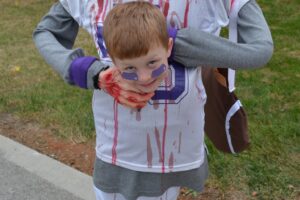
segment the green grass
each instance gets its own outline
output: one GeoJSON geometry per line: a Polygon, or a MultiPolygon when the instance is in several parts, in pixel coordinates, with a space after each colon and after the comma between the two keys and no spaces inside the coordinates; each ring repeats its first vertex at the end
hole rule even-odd
{"type": "MultiPolygon", "coordinates": [[[[54,1],[37,0],[17,1],[13,1],[5,0],[0,3],[0,29],[5,31],[0,31],[0,78],[1,82],[0,91],[0,112],[7,112],[22,116],[24,118],[37,121],[46,127],[50,127],[57,131],[58,136],[69,137],[74,136],[88,139],[94,137],[94,133],[92,113],[90,104],[92,96],[91,91],[83,90],[65,84],[62,80],[50,67],[46,65],[34,46],[32,39],[32,33],[39,20],[47,11],[54,1]]],[[[89,53],[93,53],[93,45],[91,41],[88,42],[88,36],[84,33],[79,34],[82,42],[76,45],[81,46],[89,53]]]]}
{"type": "MultiPolygon", "coordinates": [[[[208,141],[210,152],[209,158],[211,175],[207,186],[218,189],[224,194],[224,199],[229,199],[230,193],[237,192],[247,199],[299,199],[300,183],[300,143],[299,139],[300,131],[300,18],[300,3],[295,0],[276,0],[272,1],[258,0],[263,10],[271,29],[275,45],[275,51],[272,59],[265,68],[255,70],[238,72],[236,91],[242,102],[247,112],[249,121],[249,130],[252,144],[249,150],[237,156],[228,155],[216,151],[208,141]]],[[[40,19],[54,1],[48,0],[2,0],[0,4],[0,67],[0,112],[7,112],[39,123],[44,127],[53,129],[60,137],[79,137],[87,140],[94,138],[94,130],[91,106],[92,95],[90,91],[78,89],[65,84],[51,68],[46,65],[34,47],[31,36],[33,30],[40,19]]],[[[92,42],[87,34],[81,31],[76,45],[84,48],[88,54],[95,54],[92,42]]]]}

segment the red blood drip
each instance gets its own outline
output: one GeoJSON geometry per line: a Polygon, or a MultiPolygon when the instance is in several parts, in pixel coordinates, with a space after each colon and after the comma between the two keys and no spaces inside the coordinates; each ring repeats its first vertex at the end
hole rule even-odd
{"type": "Polygon", "coordinates": [[[98,23],[99,19],[103,9],[103,0],[97,0],[98,4],[98,12],[96,18],[96,23],[98,23]]]}
{"type": "Polygon", "coordinates": [[[116,162],[117,154],[116,149],[117,145],[118,133],[118,104],[116,100],[114,102],[114,109],[113,107],[114,111],[114,137],[113,141],[112,154],[112,164],[114,164],[115,166],[116,162]]]}
{"type": "Polygon", "coordinates": [[[169,0],[166,0],[163,11],[164,16],[167,17],[168,16],[169,6],[169,0]]]}
{"type": "Polygon", "coordinates": [[[190,0],[187,0],[186,9],[185,7],[184,21],[184,26],[183,24],[184,28],[187,27],[188,23],[188,17],[190,2],[190,0]]]}
{"type": "MultiPolygon", "coordinates": [[[[164,105],[165,109],[164,107],[164,122],[163,133],[162,150],[162,173],[165,173],[165,149],[166,137],[167,127],[168,111],[168,107],[167,100],[166,98],[164,105]]],[[[165,83],[166,87],[165,89],[167,90],[167,79],[165,79],[165,83]]]]}
{"type": "Polygon", "coordinates": [[[233,0],[231,0],[230,11],[231,13],[233,6],[233,5],[235,1],[233,0]]]}
{"type": "Polygon", "coordinates": [[[180,153],[181,149],[181,142],[182,136],[182,132],[180,132],[179,135],[179,140],[178,153],[180,153]]]}
{"type": "Polygon", "coordinates": [[[141,121],[141,113],[142,112],[138,111],[136,113],[136,119],[137,121],[141,121]]]}
{"type": "Polygon", "coordinates": [[[149,133],[147,135],[147,154],[148,168],[151,168],[152,166],[152,161],[153,157],[151,143],[149,133]]]}
{"type": "Polygon", "coordinates": [[[160,135],[158,130],[155,126],[155,133],[156,143],[158,148],[159,156],[159,162],[162,162],[162,153],[161,146],[160,135]]]}
{"type": "Polygon", "coordinates": [[[106,16],[106,12],[108,4],[108,2],[110,1],[106,0],[105,8],[102,15],[102,21],[104,21],[104,17],[106,16]]]}
{"type": "Polygon", "coordinates": [[[173,152],[171,152],[169,158],[169,170],[171,171],[173,169],[174,165],[174,157],[173,152]]]}
{"type": "Polygon", "coordinates": [[[156,111],[159,107],[159,101],[157,100],[153,100],[153,107],[156,111]]]}

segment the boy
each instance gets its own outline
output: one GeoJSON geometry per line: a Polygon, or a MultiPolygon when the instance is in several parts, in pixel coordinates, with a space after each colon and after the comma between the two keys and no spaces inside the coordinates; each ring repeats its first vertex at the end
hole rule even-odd
{"type": "Polygon", "coordinates": [[[100,88],[103,82],[113,87],[104,87],[118,92],[116,81],[123,79],[131,89],[143,93],[154,93],[154,97],[140,110],[132,110],[119,104],[113,97],[102,90],[94,91],[93,107],[97,136],[97,145],[96,149],[97,155],[94,176],[95,191],[98,199],[144,199],[166,199],[175,200],[179,193],[180,186],[186,186],[201,192],[208,174],[206,156],[204,145],[204,107],[206,96],[201,77],[201,68],[185,68],[176,62],[169,65],[168,60],[174,43],[168,34],[164,16],[158,8],[146,2],[131,2],[115,6],[107,15],[103,28],[103,35],[108,53],[115,66],[100,73],[100,88]]]}

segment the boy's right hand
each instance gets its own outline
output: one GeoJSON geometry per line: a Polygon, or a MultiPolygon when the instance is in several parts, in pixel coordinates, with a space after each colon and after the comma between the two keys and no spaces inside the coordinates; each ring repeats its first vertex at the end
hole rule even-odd
{"type": "Polygon", "coordinates": [[[101,72],[99,75],[99,81],[98,86],[103,90],[109,94],[119,103],[127,107],[131,108],[140,109],[147,105],[148,99],[149,101],[154,94],[154,92],[150,93],[141,93],[127,83],[122,77],[119,70],[115,67],[111,67],[106,70],[101,72]]]}

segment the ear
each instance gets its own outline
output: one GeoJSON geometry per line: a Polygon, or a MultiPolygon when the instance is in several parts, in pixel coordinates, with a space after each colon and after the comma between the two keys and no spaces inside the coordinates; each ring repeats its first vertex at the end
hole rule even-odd
{"type": "Polygon", "coordinates": [[[168,45],[168,56],[169,58],[172,52],[173,44],[173,38],[169,38],[168,45]]]}

